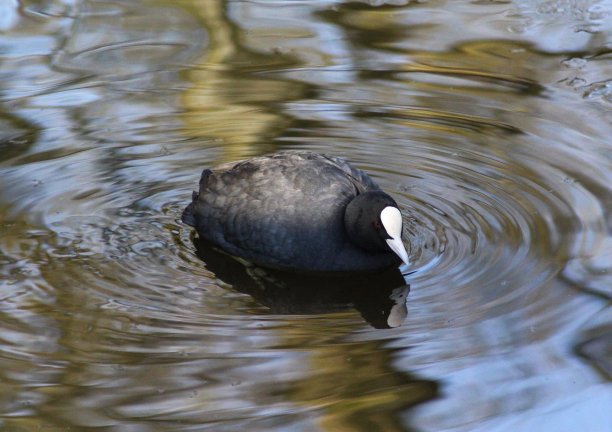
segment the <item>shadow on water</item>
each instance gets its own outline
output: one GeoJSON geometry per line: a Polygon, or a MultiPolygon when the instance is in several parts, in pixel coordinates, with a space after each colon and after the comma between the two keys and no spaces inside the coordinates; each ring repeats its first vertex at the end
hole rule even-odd
{"type": "Polygon", "coordinates": [[[587,325],[580,333],[574,347],[574,352],[591,364],[608,380],[612,380],[612,305],[609,304],[593,316],[592,316],[587,325]]]}
{"type": "Polygon", "coordinates": [[[594,365],[609,379],[612,379],[612,328],[606,327],[599,329],[595,329],[598,333],[580,342],[575,348],[576,353],[581,356],[594,365]]]}
{"type": "Polygon", "coordinates": [[[12,113],[8,110],[5,110],[0,107],[0,163],[10,160],[28,152],[34,143],[39,138],[40,130],[33,123],[12,113]]]}
{"type": "Polygon", "coordinates": [[[197,255],[216,276],[239,291],[248,294],[276,314],[318,314],[342,311],[355,307],[366,321],[376,328],[391,328],[400,326],[407,315],[406,301],[410,290],[398,268],[392,268],[376,272],[337,275],[300,272],[264,268],[253,264],[238,260],[218,250],[209,242],[194,235],[193,240],[197,255]]]}

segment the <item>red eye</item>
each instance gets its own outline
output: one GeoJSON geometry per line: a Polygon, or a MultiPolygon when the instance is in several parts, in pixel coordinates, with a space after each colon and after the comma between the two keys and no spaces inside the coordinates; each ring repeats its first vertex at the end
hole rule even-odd
{"type": "Polygon", "coordinates": [[[381,229],[381,225],[378,221],[374,221],[374,224],[373,222],[374,227],[379,229],[380,227],[381,229]]]}

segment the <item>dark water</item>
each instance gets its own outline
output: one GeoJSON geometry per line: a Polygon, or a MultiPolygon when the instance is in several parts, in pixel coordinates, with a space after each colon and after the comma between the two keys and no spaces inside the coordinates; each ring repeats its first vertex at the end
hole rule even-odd
{"type": "Polygon", "coordinates": [[[301,1],[5,1],[0,3],[0,429],[4,431],[236,431],[612,431],[612,3],[606,0],[509,2],[301,1]],[[353,283],[329,282],[326,287],[296,274],[278,284],[276,275],[209,255],[178,220],[205,165],[291,148],[309,149],[343,156],[370,173],[404,208],[407,244],[414,264],[404,282],[394,275],[353,283]]]}

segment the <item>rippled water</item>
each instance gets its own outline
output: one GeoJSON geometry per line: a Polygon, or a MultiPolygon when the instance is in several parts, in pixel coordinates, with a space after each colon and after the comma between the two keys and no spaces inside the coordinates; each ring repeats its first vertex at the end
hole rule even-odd
{"type": "Polygon", "coordinates": [[[204,431],[241,430],[603,431],[612,429],[612,3],[608,0],[510,2],[404,1],[136,1],[6,1],[0,5],[0,425],[2,430],[204,431]],[[414,265],[405,279],[392,272],[373,279],[319,281],[304,275],[281,275],[228,260],[198,242],[179,218],[204,166],[289,148],[301,148],[343,156],[370,173],[404,210],[407,242],[414,265]]]}

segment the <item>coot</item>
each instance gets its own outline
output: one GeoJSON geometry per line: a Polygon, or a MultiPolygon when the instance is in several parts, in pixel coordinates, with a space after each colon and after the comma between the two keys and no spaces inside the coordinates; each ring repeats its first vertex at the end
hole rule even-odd
{"type": "Polygon", "coordinates": [[[286,151],[220,165],[203,171],[199,185],[199,193],[193,192],[192,203],[187,206],[182,215],[183,222],[196,228],[199,235],[231,254],[261,265],[315,271],[354,271],[379,269],[410,261],[402,241],[402,216],[395,201],[388,195],[365,173],[340,158],[303,151],[286,151]]]}

